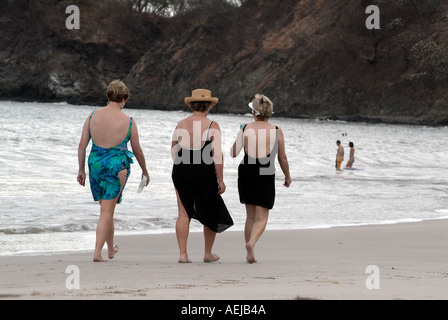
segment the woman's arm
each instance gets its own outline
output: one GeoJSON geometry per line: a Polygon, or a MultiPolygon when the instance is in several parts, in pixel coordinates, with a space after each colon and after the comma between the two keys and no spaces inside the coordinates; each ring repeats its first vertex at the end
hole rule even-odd
{"type": "Polygon", "coordinates": [[[291,184],[292,182],[289,169],[289,163],[286,154],[284,137],[283,132],[279,127],[278,131],[279,137],[278,136],[279,143],[278,158],[280,165],[281,168],[285,176],[285,179],[284,186],[288,188],[291,184]]]}
{"type": "Polygon", "coordinates": [[[234,144],[231,149],[230,152],[231,157],[234,158],[238,156],[241,151],[243,147],[243,133],[244,135],[243,128],[238,132],[238,134],[234,143],[234,144]]]}
{"type": "Polygon", "coordinates": [[[90,116],[85,122],[83,128],[81,137],[80,142],[78,148],[78,161],[79,169],[77,179],[80,185],[85,186],[86,176],[85,169],[86,149],[91,139],[89,127],[89,122],[90,116]]]}
{"type": "Polygon", "coordinates": [[[222,143],[221,138],[221,133],[220,126],[215,122],[213,122],[210,132],[210,136],[212,143],[212,150],[215,169],[217,175],[218,183],[219,191],[218,189],[219,194],[223,194],[226,190],[226,186],[223,181],[224,177],[223,176],[224,160],[221,143],[222,143]]]}
{"type": "Polygon", "coordinates": [[[142,149],[140,144],[139,139],[138,127],[136,122],[134,119],[131,131],[131,139],[130,139],[133,152],[142,170],[142,175],[146,176],[147,180],[146,186],[149,184],[150,180],[149,174],[146,165],[146,160],[142,149]]]}
{"type": "Polygon", "coordinates": [[[178,125],[173,132],[171,147],[171,155],[173,162],[176,162],[176,160],[178,156],[178,154],[181,148],[180,147],[179,142],[178,125]]]}

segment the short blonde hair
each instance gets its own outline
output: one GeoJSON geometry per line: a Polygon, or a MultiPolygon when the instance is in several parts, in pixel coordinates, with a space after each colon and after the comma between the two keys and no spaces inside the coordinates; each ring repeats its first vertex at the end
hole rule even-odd
{"type": "Polygon", "coordinates": [[[129,99],[130,98],[130,94],[129,90],[125,84],[120,80],[115,80],[110,83],[110,84],[107,90],[106,95],[109,101],[120,103],[124,99],[125,101],[129,99]]]}
{"type": "Polygon", "coordinates": [[[273,113],[273,106],[274,106],[271,100],[267,97],[262,94],[256,94],[255,97],[252,102],[254,110],[258,112],[260,115],[256,116],[259,118],[263,120],[265,119],[269,119],[273,113]]]}

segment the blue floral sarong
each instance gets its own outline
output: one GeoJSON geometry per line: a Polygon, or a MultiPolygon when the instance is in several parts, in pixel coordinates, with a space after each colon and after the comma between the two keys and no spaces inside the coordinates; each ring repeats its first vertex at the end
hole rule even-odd
{"type": "MultiPolygon", "coordinates": [[[[98,147],[92,139],[92,149],[88,159],[89,171],[89,178],[92,195],[95,201],[104,200],[113,200],[119,196],[117,203],[121,203],[122,199],[121,181],[120,183],[119,173],[125,170],[129,170],[127,172],[125,186],[131,172],[131,165],[133,161],[134,154],[128,150],[127,145],[130,139],[132,124],[133,120],[131,117],[128,133],[126,139],[116,147],[108,149],[98,147]]],[[[90,118],[92,118],[93,112],[90,118]]]]}

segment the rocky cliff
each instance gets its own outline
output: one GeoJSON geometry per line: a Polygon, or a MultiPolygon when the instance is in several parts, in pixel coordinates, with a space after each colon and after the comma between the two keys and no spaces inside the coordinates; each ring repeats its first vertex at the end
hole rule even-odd
{"type": "Polygon", "coordinates": [[[264,93],[274,101],[276,115],[289,117],[320,118],[437,125],[448,124],[448,5],[445,1],[429,0],[420,1],[402,0],[387,4],[382,1],[326,0],[288,0],[284,1],[248,0],[242,7],[220,13],[194,12],[170,18],[138,13],[117,1],[78,1],[81,15],[81,29],[69,31],[64,24],[68,16],[65,11],[69,1],[14,1],[0,0],[0,99],[52,101],[103,105],[105,89],[110,81],[117,78],[123,79],[129,86],[132,96],[127,106],[133,107],[170,110],[185,109],[183,98],[199,87],[210,88],[220,101],[214,112],[247,113],[247,102],[257,93],[264,93]],[[368,30],[365,25],[366,18],[365,7],[376,2],[381,11],[381,30],[368,30]]]}

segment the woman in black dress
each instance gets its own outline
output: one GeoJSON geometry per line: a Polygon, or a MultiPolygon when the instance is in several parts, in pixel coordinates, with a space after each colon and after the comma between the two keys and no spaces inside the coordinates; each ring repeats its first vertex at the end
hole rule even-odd
{"type": "Polygon", "coordinates": [[[223,181],[223,156],[221,146],[221,133],[219,125],[207,118],[210,109],[218,103],[218,99],[212,97],[209,90],[200,89],[193,91],[192,96],[185,98],[185,103],[193,110],[193,115],[179,122],[173,135],[172,144],[172,155],[174,162],[172,174],[172,179],[176,190],[179,213],[176,225],[176,232],[180,253],[179,263],[191,263],[188,257],[187,248],[187,241],[189,233],[189,225],[192,218],[196,219],[204,225],[205,252],[204,257],[204,262],[211,262],[219,260],[219,256],[212,253],[212,249],[217,233],[221,233],[233,225],[233,221],[221,196],[226,191],[226,186],[223,181]]]}
{"type": "Polygon", "coordinates": [[[257,94],[254,100],[248,105],[252,110],[255,121],[242,127],[231,150],[231,156],[236,158],[243,148],[245,155],[238,169],[238,188],[241,203],[245,204],[247,216],[245,227],[245,236],[247,255],[246,259],[248,263],[252,263],[256,262],[254,251],[255,244],[261,236],[265,229],[268,221],[269,211],[273,208],[275,200],[275,159],[278,153],[278,160],[285,177],[284,187],[289,187],[292,183],[289,170],[289,166],[285,150],[285,145],[283,132],[280,128],[269,123],[269,119],[273,113],[273,104],[270,99],[262,95],[257,94]]]}

